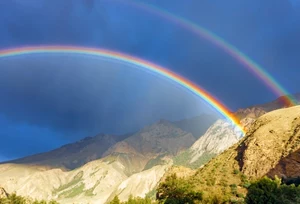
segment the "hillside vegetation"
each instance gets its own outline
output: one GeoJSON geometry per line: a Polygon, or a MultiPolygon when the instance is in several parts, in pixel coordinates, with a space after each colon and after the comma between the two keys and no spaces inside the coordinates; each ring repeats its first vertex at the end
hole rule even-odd
{"type": "MultiPolygon", "coordinates": [[[[299,148],[300,150],[300,106],[277,110],[266,114],[262,116],[252,125],[244,139],[210,161],[190,176],[184,178],[184,181],[190,184],[192,191],[198,192],[203,194],[203,202],[207,201],[217,203],[228,202],[244,202],[251,183],[266,176],[274,179],[277,176],[282,179],[282,183],[293,183],[300,175],[299,148]]],[[[180,176],[181,173],[174,171],[180,176]]]]}

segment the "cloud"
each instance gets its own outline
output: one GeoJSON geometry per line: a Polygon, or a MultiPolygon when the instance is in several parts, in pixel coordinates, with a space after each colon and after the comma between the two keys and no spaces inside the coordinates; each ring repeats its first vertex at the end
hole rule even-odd
{"type": "Polygon", "coordinates": [[[126,65],[113,62],[106,62],[100,59],[75,55],[51,56],[41,55],[34,55],[27,57],[14,57],[0,62],[3,73],[0,77],[1,84],[0,89],[0,97],[4,100],[0,100],[0,112],[15,122],[25,122],[31,125],[51,128],[56,131],[71,132],[78,132],[82,131],[93,133],[100,131],[115,133],[125,133],[148,123],[161,118],[178,119],[183,116],[201,112],[201,107],[205,107],[201,101],[185,91],[174,86],[170,82],[138,69],[126,65]],[[132,120],[133,126],[127,128],[121,121],[132,120]]]}
{"type": "MultiPolygon", "coordinates": [[[[55,0],[51,1],[41,0],[39,4],[35,4],[30,1],[18,0],[14,1],[0,1],[0,19],[5,19],[0,25],[0,48],[17,47],[28,45],[59,44],[105,48],[136,56],[166,67],[199,84],[234,110],[238,108],[269,101],[276,97],[267,86],[227,53],[178,24],[127,4],[126,1],[93,0],[69,1],[55,0]]],[[[58,138],[75,138],[98,133],[98,131],[120,133],[136,129],[161,117],[173,119],[211,110],[198,99],[168,82],[141,71],[123,67],[119,64],[85,56],[55,55],[33,55],[31,56],[0,59],[0,113],[8,119],[12,125],[24,124],[32,128],[47,128],[46,134],[58,138]]],[[[298,11],[288,0],[262,0],[198,1],[190,0],[173,2],[144,0],[175,14],[186,18],[211,30],[242,51],[263,67],[290,91],[297,92],[297,73],[299,54],[298,37],[300,28],[298,11]]],[[[28,134],[33,133],[27,129],[28,134]]]]}

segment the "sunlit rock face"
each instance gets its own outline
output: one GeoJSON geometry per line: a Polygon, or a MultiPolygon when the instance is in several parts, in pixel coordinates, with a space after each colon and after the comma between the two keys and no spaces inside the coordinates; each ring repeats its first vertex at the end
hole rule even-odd
{"type": "Polygon", "coordinates": [[[276,175],[283,177],[291,177],[300,176],[300,167],[297,162],[299,153],[300,145],[300,106],[295,106],[295,107],[280,109],[266,114],[261,117],[252,125],[247,134],[249,135],[240,147],[241,170],[248,176],[257,178],[265,175],[269,175],[273,177],[276,175]]]}
{"type": "Polygon", "coordinates": [[[195,142],[191,148],[190,147],[192,157],[191,158],[190,163],[194,162],[201,157],[204,153],[209,154],[218,154],[225,150],[232,145],[238,142],[239,140],[243,135],[243,134],[239,129],[239,128],[231,124],[230,122],[222,120],[218,120],[215,124],[211,126],[208,130],[200,139],[195,142]]]}
{"type": "Polygon", "coordinates": [[[105,203],[111,199],[116,195],[120,195],[120,200],[127,200],[130,195],[144,197],[147,193],[155,188],[163,175],[172,164],[171,158],[190,147],[196,140],[193,135],[179,128],[172,123],[165,120],[161,120],[144,128],[138,132],[125,138],[121,141],[116,142],[111,135],[101,135],[86,138],[75,143],[69,144],[51,152],[22,159],[16,164],[9,163],[0,165],[0,182],[8,192],[12,192],[16,191],[20,195],[26,196],[30,195],[33,199],[55,199],[63,203],[105,203]],[[93,160],[73,170],[66,170],[63,168],[48,167],[56,160],[56,164],[65,164],[65,162],[79,161],[82,159],[89,159],[93,160]]]}
{"type": "Polygon", "coordinates": [[[239,141],[244,135],[241,129],[230,121],[224,120],[219,119],[207,130],[205,134],[200,137],[190,148],[182,152],[173,158],[174,164],[177,166],[182,166],[189,167],[193,169],[198,168],[202,166],[214,157],[222,152],[231,146],[239,141]]]}
{"type": "MultiPolygon", "coordinates": [[[[299,163],[300,139],[300,106],[294,106],[296,107],[284,108],[267,113],[259,118],[250,126],[248,131],[244,137],[238,142],[227,149],[217,156],[216,156],[200,168],[190,172],[184,169],[185,175],[181,175],[182,168],[175,168],[171,169],[171,173],[175,173],[180,176],[185,178],[189,182],[195,185],[197,190],[209,195],[213,194],[217,195],[231,191],[231,184],[236,184],[241,195],[246,196],[247,192],[247,185],[254,181],[265,176],[275,177],[276,175],[281,178],[284,183],[291,184],[300,184],[300,167],[299,163]]],[[[199,146],[205,142],[197,141],[192,148],[196,150],[197,156],[201,154],[199,150],[206,145],[199,146]]],[[[236,200],[241,197],[231,193],[230,198],[236,200]]],[[[207,132],[211,132],[214,128],[213,127],[207,132]]],[[[211,146],[208,142],[206,146],[211,146]]],[[[221,129],[219,124],[218,129],[221,129]]],[[[201,155],[198,160],[202,157],[201,155]]]]}

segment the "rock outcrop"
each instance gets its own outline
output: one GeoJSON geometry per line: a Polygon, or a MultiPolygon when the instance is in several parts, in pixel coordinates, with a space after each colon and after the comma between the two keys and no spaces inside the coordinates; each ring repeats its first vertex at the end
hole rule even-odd
{"type": "Polygon", "coordinates": [[[253,180],[266,176],[274,177],[277,176],[281,178],[287,183],[295,183],[300,184],[300,110],[300,106],[280,109],[267,113],[259,118],[253,123],[245,137],[239,142],[211,160],[186,179],[196,185],[195,190],[204,192],[204,195],[215,196],[222,195],[226,195],[228,199],[239,200],[247,193],[247,188],[253,180]]]}
{"type": "Polygon", "coordinates": [[[236,143],[242,138],[243,134],[239,129],[227,121],[221,120],[217,120],[206,132],[206,133],[197,140],[191,147],[174,158],[174,165],[180,165],[193,168],[194,169],[200,167],[207,162],[212,158],[225,150],[229,147],[236,143]]]}
{"type": "MultiPolygon", "coordinates": [[[[250,129],[248,133],[249,136],[241,143],[239,150],[241,157],[241,168],[242,172],[250,177],[261,177],[267,174],[272,169],[276,167],[280,161],[290,161],[298,153],[294,153],[300,148],[300,107],[296,106],[291,108],[276,110],[259,118],[250,129]]],[[[300,163],[297,169],[300,170],[300,163]]],[[[274,174],[277,171],[273,171],[274,174]]],[[[277,172],[281,174],[283,172],[277,172]]],[[[278,171],[279,167],[277,167],[278,171]]]]}
{"type": "Polygon", "coordinates": [[[229,147],[238,142],[241,137],[243,136],[241,132],[231,124],[228,122],[222,120],[218,120],[214,125],[210,127],[206,133],[198,140],[194,143],[190,149],[192,156],[190,163],[192,163],[199,159],[204,153],[213,154],[217,155],[225,150],[229,147]]]}

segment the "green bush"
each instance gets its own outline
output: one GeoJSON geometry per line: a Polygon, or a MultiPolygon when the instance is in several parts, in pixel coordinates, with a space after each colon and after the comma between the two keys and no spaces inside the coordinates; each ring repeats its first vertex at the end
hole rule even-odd
{"type": "Polygon", "coordinates": [[[177,178],[176,174],[172,174],[172,175],[167,177],[165,181],[166,182],[160,183],[160,184],[157,190],[157,195],[156,197],[159,202],[159,203],[170,204],[178,204],[187,203],[192,204],[196,202],[194,201],[201,201],[203,197],[202,196],[202,192],[197,192],[192,189],[195,187],[183,179],[179,178],[177,178]]]}
{"type": "Polygon", "coordinates": [[[233,174],[237,175],[238,174],[241,172],[237,169],[234,169],[233,174]]]}
{"type": "Polygon", "coordinates": [[[289,204],[296,203],[300,203],[300,187],[296,187],[295,185],[285,185],[287,184],[281,185],[281,181],[278,179],[273,180],[266,177],[263,178],[253,183],[252,183],[248,189],[248,193],[245,200],[247,204],[262,204],[269,203],[280,204],[291,203],[289,204]]]}
{"type": "Polygon", "coordinates": [[[40,201],[36,200],[33,201],[32,199],[16,195],[17,194],[13,193],[7,196],[9,197],[6,198],[0,198],[0,204],[59,204],[59,203],[53,200],[48,202],[43,200],[40,201]]]}
{"type": "Polygon", "coordinates": [[[118,196],[115,196],[113,200],[109,202],[111,203],[109,204],[121,204],[120,200],[119,200],[118,196]]]}
{"type": "Polygon", "coordinates": [[[121,203],[124,204],[151,204],[152,202],[150,198],[146,197],[147,198],[134,197],[131,195],[130,194],[128,201],[126,202],[121,203]]]}
{"type": "Polygon", "coordinates": [[[109,202],[111,203],[109,204],[152,204],[152,202],[150,198],[146,196],[145,198],[135,197],[134,197],[131,195],[130,195],[128,200],[125,202],[121,202],[118,197],[119,196],[115,196],[113,200],[109,202]]]}
{"type": "Polygon", "coordinates": [[[231,184],[230,187],[232,195],[233,194],[237,194],[237,185],[235,184],[231,184]]]}

